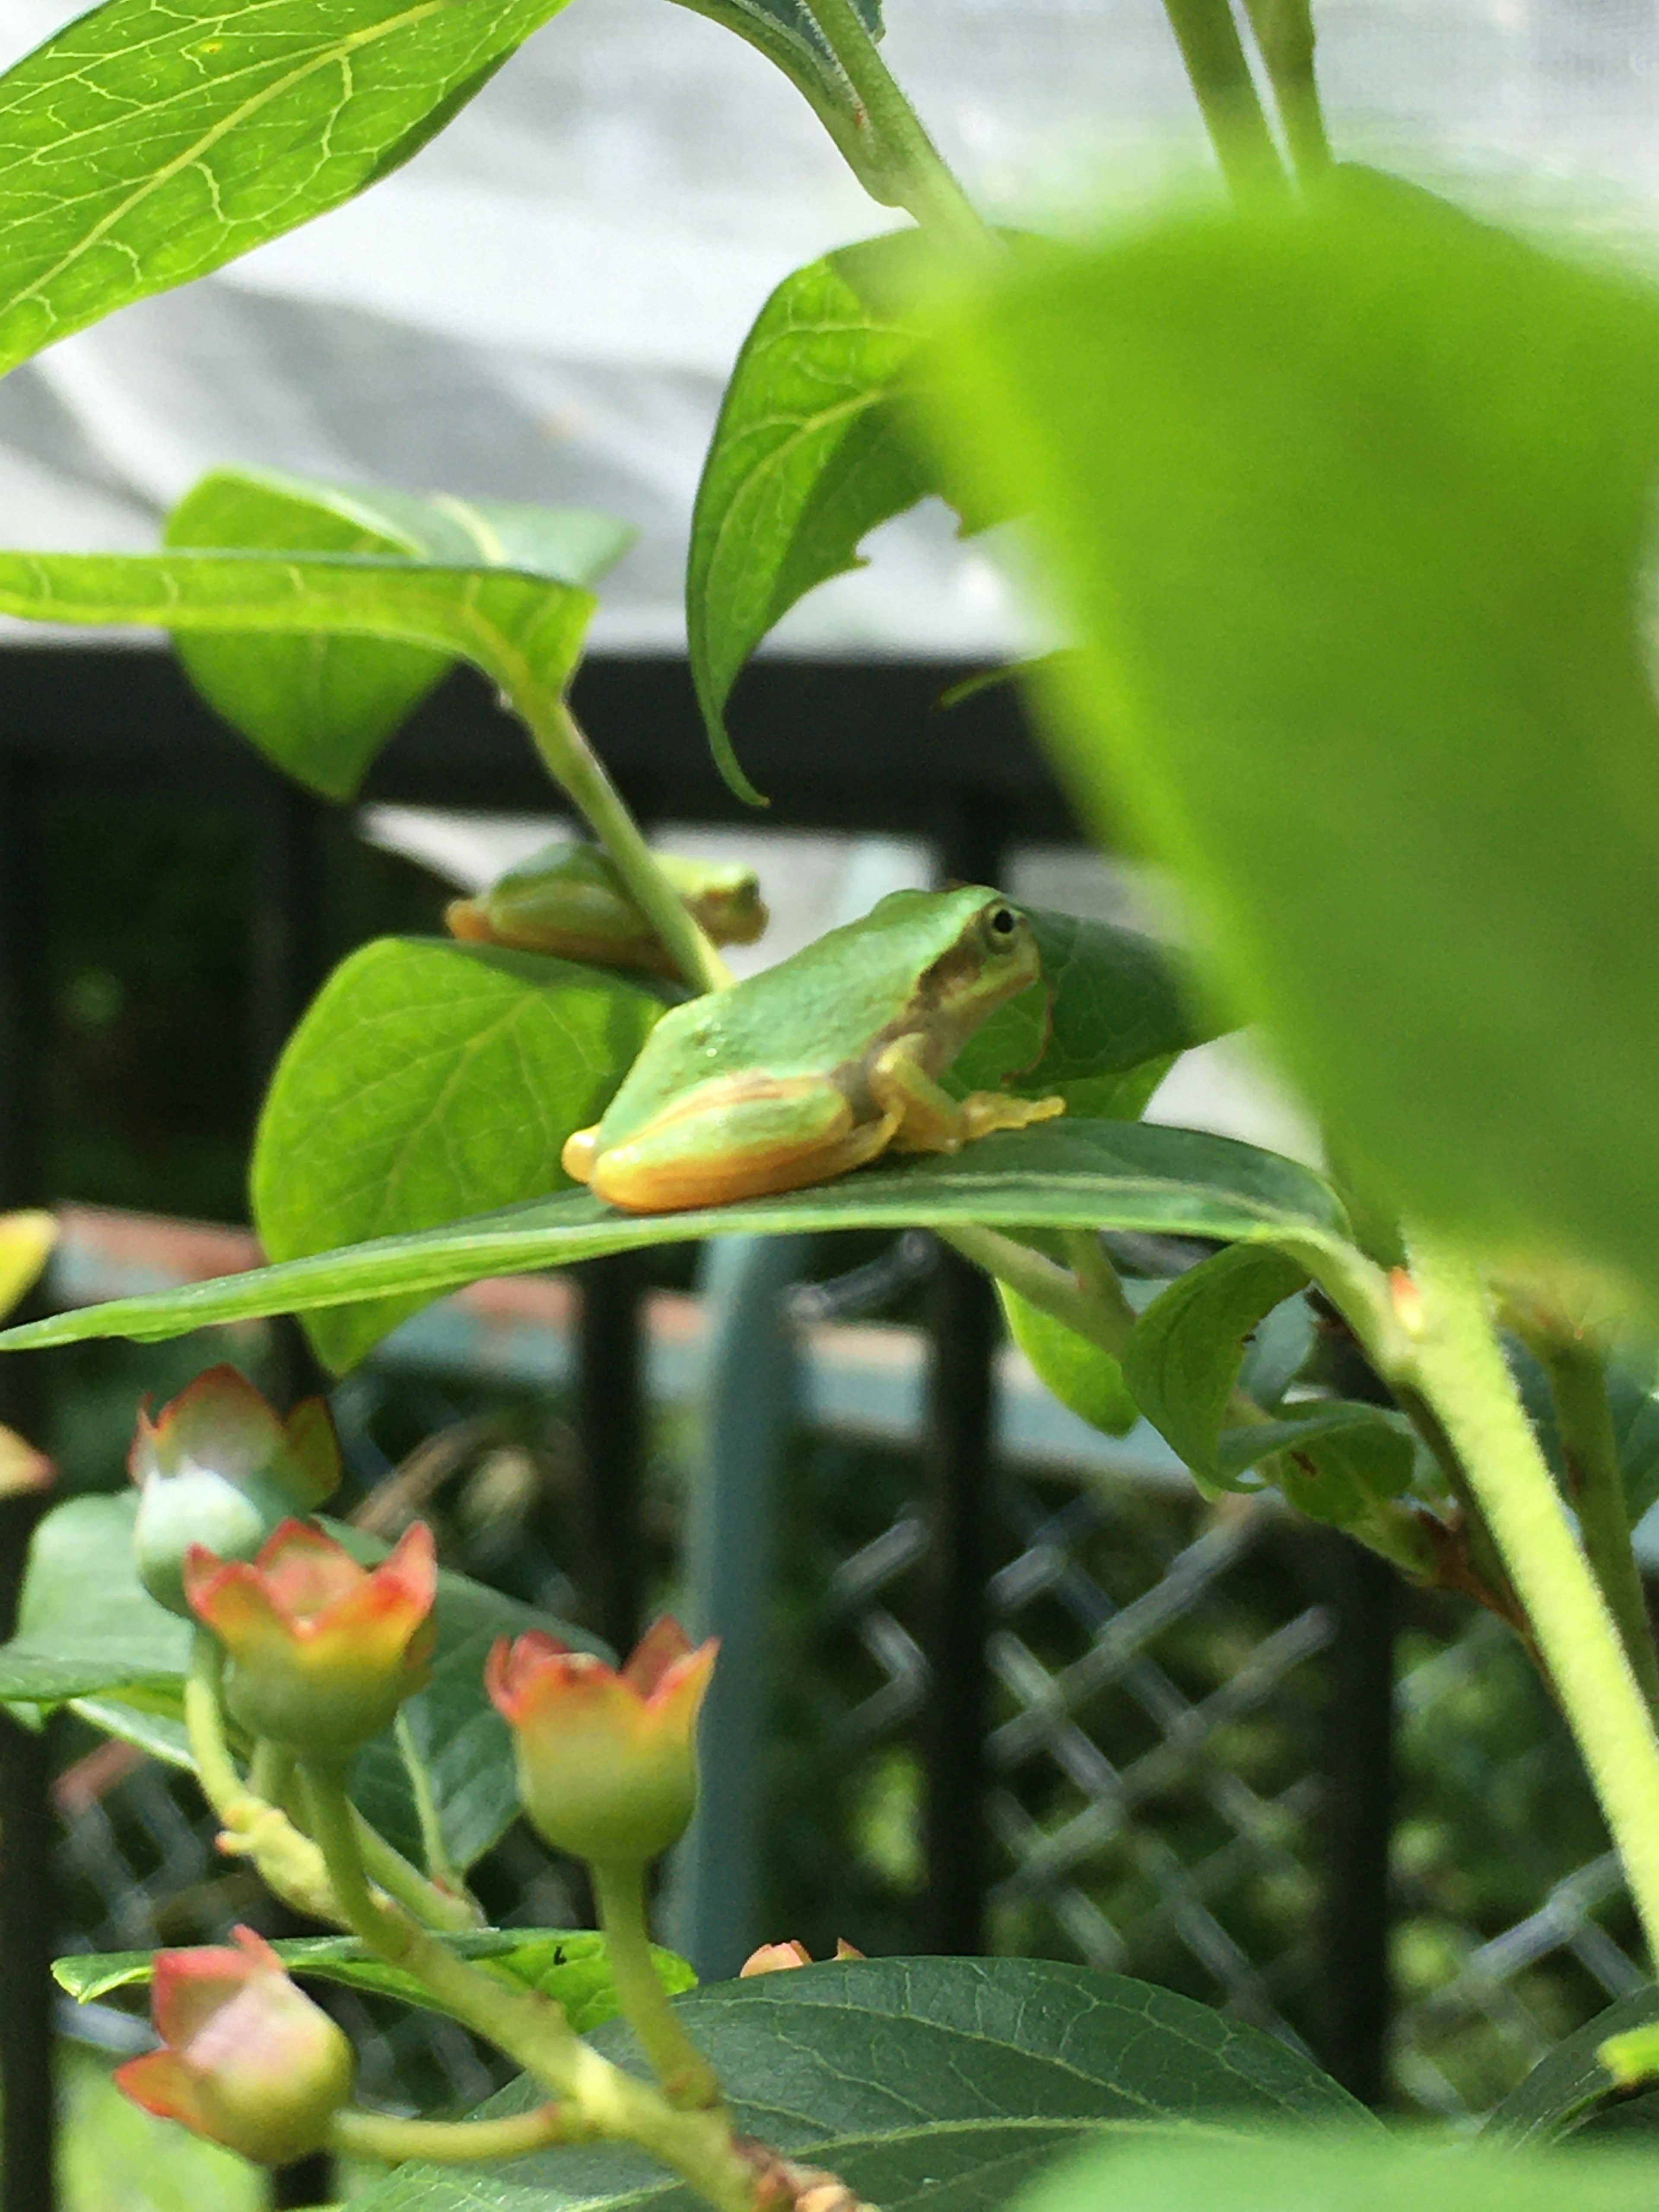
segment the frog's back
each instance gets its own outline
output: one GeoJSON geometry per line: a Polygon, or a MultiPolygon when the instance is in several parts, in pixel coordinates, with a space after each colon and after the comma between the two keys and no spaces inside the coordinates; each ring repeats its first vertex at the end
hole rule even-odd
{"type": "Polygon", "coordinates": [[[831,1077],[838,1066],[860,1060],[872,1040],[899,1014],[922,972],[953,942],[964,921],[991,894],[980,888],[945,893],[902,891],[888,895],[866,918],[828,933],[777,965],[739,983],[673,1008],[659,1020],[601,1121],[606,1143],[615,1143],[701,1084],[739,1075],[831,1077]]]}

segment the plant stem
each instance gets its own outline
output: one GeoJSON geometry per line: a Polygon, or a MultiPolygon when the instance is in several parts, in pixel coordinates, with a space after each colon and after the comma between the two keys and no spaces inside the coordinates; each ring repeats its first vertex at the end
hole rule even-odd
{"type": "Polygon", "coordinates": [[[447,1890],[428,1880],[359,1813],[355,1813],[362,1855],[368,1875],[427,1927],[461,1933],[483,1925],[483,1915],[464,1889],[447,1890]]]}
{"type": "Polygon", "coordinates": [[[561,2008],[534,1990],[510,1989],[498,1978],[458,1957],[394,1904],[380,1902],[371,1893],[360,1855],[353,1810],[337,1771],[308,1765],[303,1769],[313,1825],[331,1879],[351,1926],[378,1957],[417,1977],[453,2018],[495,2045],[573,2108],[573,2115],[595,2136],[633,2142],[678,2172],[721,2212],[755,2212],[755,2172],[733,2141],[729,2122],[721,2112],[677,2112],[657,2090],[623,2072],[574,2035],[561,2008]]]}
{"type": "Polygon", "coordinates": [[[1024,1297],[1029,1303],[1119,1359],[1127,1344],[1135,1317],[1117,1285],[1119,1304],[1079,1285],[1077,1276],[1019,1241],[978,1224],[959,1223],[936,1228],[935,1233],[964,1257],[1024,1297]]]}
{"type": "Polygon", "coordinates": [[[1478,1273],[1471,1263],[1425,1236],[1413,1239],[1413,1274],[1422,1301],[1413,1364],[1423,1395],[1443,1425],[1472,1483],[1527,1614],[1618,1849],[1651,1959],[1659,1961],[1659,1742],[1607,1604],[1577,1542],[1505,1364],[1478,1273]]]}
{"type": "MultiPolygon", "coordinates": [[[[242,1780],[227,1741],[222,1704],[223,1652],[216,1638],[204,1626],[194,1633],[185,1690],[185,1710],[187,1737],[198,1782],[222,1829],[222,1848],[252,1859],[267,1886],[297,1911],[312,1917],[339,1923],[343,1917],[318,1847],[295,1828],[279,1808],[267,1802],[242,1780]]],[[[274,1748],[264,1764],[269,1772],[274,1765],[274,1748]]]]}
{"type": "Polygon", "coordinates": [[[346,2156],[372,2158],[392,2165],[417,2159],[428,2162],[453,2162],[514,2158],[550,2145],[589,2140],[592,2136],[557,2104],[550,2101],[528,2112],[486,2120],[456,2122],[431,2121],[344,2109],[336,2114],[331,2124],[331,2148],[346,2156]]]}
{"type": "Polygon", "coordinates": [[[1228,0],[1164,0],[1165,9],[1224,179],[1234,198],[1241,202],[1285,188],[1285,174],[1228,0]]]}
{"type": "Polygon", "coordinates": [[[994,236],[975,210],[885,64],[878,46],[850,0],[809,0],[810,12],[865,112],[866,131],[856,149],[842,143],[866,190],[882,204],[903,207],[922,228],[934,231],[980,257],[997,249],[994,236]]]}
{"type": "Polygon", "coordinates": [[[1304,184],[1314,181],[1331,168],[1331,150],[1317,89],[1315,66],[1316,38],[1310,0],[1246,0],[1250,21],[1273,92],[1274,100],[1295,170],[1304,184]]]}
{"type": "Polygon", "coordinates": [[[685,980],[696,991],[707,992],[726,988],[733,979],[719,953],[662,872],[628,809],[564,700],[514,688],[509,690],[514,706],[529,727],[544,763],[586,819],[685,980]]]}
{"type": "Polygon", "coordinates": [[[590,1869],[610,1966],[621,2008],[672,2103],[690,2109],[717,2107],[722,2100],[718,2078],[707,2059],[691,2041],[663,1988],[652,1957],[645,1909],[645,1869],[641,1864],[594,1862],[590,1869]]]}
{"type": "Polygon", "coordinates": [[[400,1709],[394,1722],[395,1738],[410,1784],[416,1812],[427,1872],[439,1887],[459,1895],[465,1893],[465,1881],[450,1859],[434,1793],[431,1777],[416,1741],[406,1710],[400,1709]]]}
{"type": "Polygon", "coordinates": [[[1061,1244],[1080,1285],[1103,1313],[1111,1315],[1115,1326],[1121,1329],[1125,1346],[1139,1318],[1127,1296],[1118,1273],[1103,1248],[1099,1234],[1091,1229],[1061,1231],[1061,1244]]]}
{"type": "Polygon", "coordinates": [[[1617,1624],[1626,1654],[1651,1712],[1659,1712],[1659,1667],[1643,1583],[1636,1561],[1602,1360],[1586,1341],[1540,1337],[1531,1342],[1551,1383],[1569,1486],[1586,1553],[1617,1624]]]}

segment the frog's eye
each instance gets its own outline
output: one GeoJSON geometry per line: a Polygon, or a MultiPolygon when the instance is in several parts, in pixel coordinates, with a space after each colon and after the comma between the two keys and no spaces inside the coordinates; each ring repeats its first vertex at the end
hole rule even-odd
{"type": "Polygon", "coordinates": [[[999,907],[991,910],[987,918],[987,927],[994,940],[1000,940],[1004,945],[1016,935],[1018,927],[1018,919],[1013,910],[1006,907],[999,907]]]}

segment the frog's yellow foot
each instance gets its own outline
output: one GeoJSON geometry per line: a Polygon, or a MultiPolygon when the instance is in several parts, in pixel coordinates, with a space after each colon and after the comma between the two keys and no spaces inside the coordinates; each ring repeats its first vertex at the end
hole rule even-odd
{"type": "Polygon", "coordinates": [[[587,1184],[591,1180],[597,1149],[598,1124],[573,1133],[566,1140],[562,1151],[561,1164],[564,1172],[578,1183],[587,1184]]]}
{"type": "Polygon", "coordinates": [[[1061,1115],[1066,1112],[1066,1101],[1058,1095],[1030,1100],[998,1092],[974,1092],[961,1103],[963,1119],[963,1142],[970,1142],[994,1132],[1018,1129],[1061,1115]]]}

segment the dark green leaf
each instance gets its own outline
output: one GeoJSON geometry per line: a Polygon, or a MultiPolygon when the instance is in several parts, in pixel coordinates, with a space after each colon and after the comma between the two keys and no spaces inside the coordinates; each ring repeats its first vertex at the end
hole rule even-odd
{"type": "Polygon", "coordinates": [[[82,625],[130,624],[179,631],[373,635],[465,658],[484,671],[519,703],[557,699],[575,669],[594,602],[586,592],[522,568],[476,565],[448,567],[367,555],[174,552],[152,556],[0,553],[0,611],[21,618],[82,625]]]}
{"type": "Polygon", "coordinates": [[[1297,2134],[1268,2142],[1221,2143],[1200,2141],[1094,2148],[1055,2172],[1018,2198],[1018,2212],[1635,2212],[1651,2200],[1659,2172],[1651,2158],[1607,2152],[1522,2155],[1492,2146],[1392,2140],[1375,2134],[1352,2139],[1297,2134]]]}
{"type": "Polygon", "coordinates": [[[1348,1526],[1365,1516],[1376,1499],[1399,1498],[1410,1485],[1417,1457],[1413,1432],[1403,1415],[1364,1403],[1324,1400],[1293,1406],[1267,1425],[1230,1427],[1220,1437],[1217,1455],[1225,1480],[1235,1485],[1243,1471],[1273,1457],[1275,1479],[1289,1501],[1310,1517],[1336,1526],[1348,1526]]]}
{"type": "Polygon", "coordinates": [[[1124,1436],[1135,1424],[1139,1410],[1128,1390],[1119,1363],[1100,1346],[1089,1341],[1000,1281],[996,1287],[1011,1337],[1044,1385],[1063,1406],[1094,1427],[1113,1436],[1124,1436]]]}
{"type": "MultiPolygon", "coordinates": [[[[664,1006],[653,994],[599,970],[557,960],[437,939],[381,939],[359,949],[331,976],[286,1047],[264,1103],[256,1141],[252,1180],[255,1224],[266,1253],[279,1261],[435,1225],[568,1188],[559,1153],[571,1133],[598,1120],[664,1006]]],[[[356,1364],[380,1338],[427,1301],[419,1292],[314,1315],[307,1325],[319,1355],[337,1371],[356,1364]]]]}
{"type": "Polygon", "coordinates": [[[928,247],[920,233],[904,231],[850,247],[793,272],[773,292],[745,341],[729,382],[697,493],[687,570],[687,623],[693,676],[721,774],[742,797],[758,798],[736,763],[724,724],[724,708],[738,673],[768,630],[816,584],[860,565],[857,547],[871,530],[937,489],[932,468],[903,422],[897,403],[920,340],[905,304],[928,247]]]}
{"type": "Polygon", "coordinates": [[[1626,2100],[1618,2096],[1609,2075],[1595,2057],[1599,2047],[1613,2035],[1659,2023],[1659,1988],[1649,1987],[1628,1994],[1556,2045],[1489,2116],[1483,2132],[1513,2145],[1540,2145],[1583,2128],[1605,2106],[1608,2124],[1619,2118],[1652,2129],[1659,2126],[1659,2096],[1650,2094],[1626,2100]]]}
{"type": "Polygon", "coordinates": [[[1213,1483],[1232,1487],[1237,1471],[1224,1468],[1220,1458],[1220,1438],[1249,1335],[1275,1307],[1304,1287],[1307,1271],[1282,1254],[1239,1243],[1194,1267],[1164,1291],[1140,1314],[1123,1361],[1126,1381],[1141,1410],[1194,1474],[1213,1483]]]}
{"type": "Polygon", "coordinates": [[[1178,1054],[1219,1033],[1220,1024],[1203,1018],[1177,957],[1150,938],[1127,928],[1039,908],[1029,908],[1042,959],[1042,981],[996,1012],[960,1053],[945,1080],[955,1092],[1004,1088],[1021,1096],[1061,1095],[1073,1114],[1113,1118],[1137,1115],[1178,1054]]]}
{"type": "MultiPolygon", "coordinates": [[[[402,556],[463,567],[513,566],[573,586],[591,587],[627,547],[634,533],[596,514],[427,499],[251,471],[218,471],[202,479],[171,513],[165,534],[168,547],[402,556]]],[[[420,647],[338,635],[180,635],[176,647],[192,681],[212,706],[278,765],[315,790],[338,799],[351,796],[374,754],[451,665],[451,656],[420,647]]]]}
{"type": "Polygon", "coordinates": [[[1053,727],[1062,768],[1097,823],[1131,811],[1152,847],[1178,866],[1229,999],[1267,1024],[1291,1073],[1382,1203],[1508,1249],[1562,1249],[1612,1261],[1651,1287],[1659,1252],[1659,1172],[1649,1108],[1659,1069],[1659,937],[1632,922],[1652,906],[1659,841],[1659,738],[1641,629],[1659,448],[1659,295],[1525,246],[1430,199],[1349,182],[1309,204],[1228,217],[1188,214],[997,290],[939,349],[959,459],[988,495],[1033,508],[1083,658],[1050,678],[1053,727]]]}
{"type": "MultiPolygon", "coordinates": [[[[192,1631],[149,1598],[137,1583],[131,1559],[131,1529],[137,1492],[70,1500],[46,1516],[33,1540],[16,1638],[0,1648],[0,1703],[76,1704],[86,1717],[181,1764],[188,1761],[177,1723],[192,1631]]],[[[457,1863],[468,1866],[502,1833],[517,1810],[509,1734],[483,1690],[483,1660],[495,1637],[537,1626],[588,1649],[593,1639],[461,1576],[441,1574],[436,1613],[438,1637],[428,1686],[404,1707],[431,1777],[447,1843],[457,1863]]],[[[354,1771],[353,1793],[365,1812],[398,1847],[414,1856],[419,1850],[418,1826],[400,1758],[389,1736],[368,1746],[354,1771]]],[[[382,1557],[386,1547],[346,1527],[326,1524],[366,1564],[382,1557]]]]}
{"type": "MultiPolygon", "coordinates": [[[[991,2212],[1028,2175],[1097,2130],[1129,2142],[1149,2130],[1216,2129],[1239,2147],[1249,2131],[1282,2119],[1374,2125],[1334,2083],[1282,2045],[1189,2001],[1134,1982],[1047,1960],[940,1959],[871,1961],[802,1969],[694,1991],[676,2008],[730,2090],[741,2125],[807,2161],[830,2166],[884,2212],[991,2212]]],[[[632,2154],[551,2152],[464,2179],[406,2166],[362,2202],[368,2212],[457,2212],[486,2204],[497,2212],[557,2212],[580,2205],[680,2212],[695,2200],[632,2154]]],[[[517,2084],[487,2109],[521,2109],[536,2094],[517,2084]]],[[[594,2039],[614,2057],[629,2049],[617,2025],[594,2039]]]]}
{"type": "Polygon", "coordinates": [[[347,199],[412,153],[532,31],[558,11],[556,0],[262,0],[258,7],[226,6],[224,0],[107,0],[58,33],[0,80],[0,373],[127,302],[189,281],[347,199]]]}
{"type": "MultiPolygon", "coordinates": [[[[438,1937],[462,1958],[482,1961],[518,1986],[534,1989],[562,2005],[575,2030],[584,2034],[617,2016],[619,2011],[604,1936],[591,1932],[514,1929],[438,1937]]],[[[291,1972],[436,2009],[431,1996],[416,1978],[373,1957],[356,1938],[341,1936],[276,1940],[273,1946],[291,1972]]],[[[52,1972],[58,1984],[80,2002],[92,2002],[124,1988],[148,1986],[152,1976],[155,1952],[131,1951],[111,1954],[75,1954],[56,1960],[52,1972]]],[[[669,1950],[653,1952],[659,1978],[672,1994],[694,1987],[696,1978],[687,1963],[669,1950]]]]}
{"type": "Polygon", "coordinates": [[[1328,1185],[1292,1161],[1224,1139],[1161,1126],[1077,1120],[984,1138],[948,1161],[919,1158],[862,1170],[829,1186],[715,1208],[648,1216],[621,1214],[581,1190],[475,1220],[171,1291],[58,1315],[0,1334],[0,1348],[25,1348],[114,1334],[152,1341],[222,1320],[330,1307],[380,1296],[431,1296],[477,1279],[709,1235],[976,1222],[1012,1226],[1107,1227],[1331,1249],[1344,1237],[1344,1215],[1328,1185]]]}

